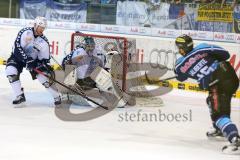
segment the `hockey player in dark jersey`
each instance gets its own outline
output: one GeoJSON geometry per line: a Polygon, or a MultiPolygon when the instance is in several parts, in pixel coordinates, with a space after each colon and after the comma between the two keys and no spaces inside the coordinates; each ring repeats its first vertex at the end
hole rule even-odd
{"type": "Polygon", "coordinates": [[[212,137],[222,135],[227,138],[227,139],[236,150],[240,150],[240,139],[237,127],[231,120],[230,116],[231,108],[231,100],[232,96],[238,88],[239,84],[239,80],[233,68],[227,60],[230,56],[229,52],[219,46],[206,44],[204,43],[200,44],[193,49],[193,41],[191,37],[187,35],[183,35],[178,37],[177,36],[175,43],[182,57],[178,59],[175,68],[175,72],[179,81],[183,81],[191,78],[197,80],[200,88],[209,92],[207,99],[207,103],[210,109],[210,114],[213,124],[214,130],[211,132],[207,132],[207,137],[212,137]]]}
{"type": "Polygon", "coordinates": [[[6,70],[6,75],[9,80],[11,86],[16,97],[13,101],[14,105],[20,104],[26,101],[23,89],[19,78],[22,71],[25,66],[29,70],[33,78],[34,79],[38,79],[43,86],[53,95],[55,104],[56,105],[60,104],[61,100],[59,95],[52,87],[49,79],[42,75],[35,73],[33,69],[37,68],[43,72],[48,73],[52,72],[51,68],[49,64],[50,60],[50,53],[49,44],[47,38],[43,34],[43,32],[47,26],[47,20],[43,17],[37,17],[34,21],[34,27],[30,27],[24,28],[20,30],[14,43],[12,52],[10,57],[7,61],[6,70]]]}

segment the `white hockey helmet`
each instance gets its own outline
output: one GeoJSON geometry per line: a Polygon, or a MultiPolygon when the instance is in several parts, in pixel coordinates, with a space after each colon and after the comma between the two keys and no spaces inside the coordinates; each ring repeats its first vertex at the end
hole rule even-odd
{"type": "Polygon", "coordinates": [[[40,16],[36,17],[34,21],[34,25],[35,27],[40,26],[44,28],[48,27],[47,26],[47,19],[45,17],[41,17],[40,16]]]}

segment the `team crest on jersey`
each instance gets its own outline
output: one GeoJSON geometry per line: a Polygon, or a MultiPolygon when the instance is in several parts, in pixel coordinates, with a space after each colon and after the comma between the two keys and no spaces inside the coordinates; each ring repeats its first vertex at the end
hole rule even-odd
{"type": "Polygon", "coordinates": [[[90,67],[91,65],[96,66],[97,64],[97,60],[94,58],[92,58],[90,62],[90,67]]]}
{"type": "Polygon", "coordinates": [[[43,43],[45,41],[42,39],[38,39],[38,41],[37,39],[38,43],[43,43]]]}
{"type": "Polygon", "coordinates": [[[33,40],[32,35],[31,37],[30,35],[26,37],[25,40],[26,43],[29,43],[33,40]]]}

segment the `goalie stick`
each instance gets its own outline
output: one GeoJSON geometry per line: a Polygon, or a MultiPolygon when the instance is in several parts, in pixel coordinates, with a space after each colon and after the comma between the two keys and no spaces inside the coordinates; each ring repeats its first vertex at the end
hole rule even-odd
{"type": "Polygon", "coordinates": [[[35,68],[34,71],[37,72],[37,73],[42,75],[48,78],[54,82],[57,83],[62,86],[77,94],[81,96],[87,100],[101,107],[106,110],[108,110],[108,107],[106,106],[104,106],[91,99],[88,97],[83,93],[81,93],[77,91],[76,90],[71,88],[72,87],[69,87],[66,85],[60,82],[48,75],[43,72],[42,72],[39,70],[35,68]]]}
{"type": "Polygon", "coordinates": [[[145,73],[145,77],[149,85],[150,84],[156,84],[160,82],[163,82],[164,81],[173,79],[177,77],[176,75],[174,76],[163,79],[159,80],[150,80],[149,77],[148,78],[146,71],[145,73]]]}

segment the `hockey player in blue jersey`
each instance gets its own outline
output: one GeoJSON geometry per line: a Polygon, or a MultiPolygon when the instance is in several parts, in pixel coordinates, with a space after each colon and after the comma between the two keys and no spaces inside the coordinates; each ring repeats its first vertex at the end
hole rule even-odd
{"type": "Polygon", "coordinates": [[[178,59],[175,68],[175,72],[179,81],[184,81],[190,78],[197,80],[200,88],[209,92],[207,99],[207,103],[209,107],[210,111],[210,115],[213,123],[214,130],[210,132],[206,132],[208,137],[213,137],[222,135],[227,138],[227,139],[236,150],[240,150],[240,139],[237,127],[231,120],[230,116],[231,108],[231,100],[232,96],[238,88],[239,84],[239,80],[233,68],[227,60],[230,56],[229,52],[219,46],[211,45],[203,43],[193,48],[193,41],[191,37],[187,35],[184,35],[177,37],[175,43],[182,57],[178,59]]]}
{"type": "Polygon", "coordinates": [[[37,78],[40,82],[53,96],[55,105],[60,105],[61,101],[59,94],[53,89],[51,85],[52,85],[49,81],[49,79],[42,75],[35,73],[33,69],[36,68],[46,73],[52,72],[51,68],[49,64],[50,60],[50,53],[49,44],[47,38],[43,34],[43,32],[47,26],[47,20],[43,17],[37,17],[34,21],[34,27],[29,27],[21,29],[18,34],[14,43],[12,52],[10,57],[7,61],[6,70],[6,75],[15,94],[15,98],[12,103],[15,105],[20,104],[26,101],[23,89],[21,85],[20,78],[20,74],[22,73],[23,67],[30,71],[31,74],[34,80],[37,78]]]}

